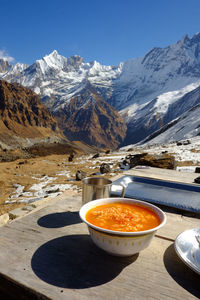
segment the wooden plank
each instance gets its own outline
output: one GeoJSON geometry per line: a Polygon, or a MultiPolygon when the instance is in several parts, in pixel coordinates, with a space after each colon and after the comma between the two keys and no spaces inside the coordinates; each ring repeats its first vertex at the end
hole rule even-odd
{"type": "Polygon", "coordinates": [[[175,240],[178,235],[184,231],[187,230],[194,228],[196,228],[200,226],[200,220],[196,218],[183,216],[179,214],[169,213],[166,212],[167,217],[167,221],[164,227],[162,227],[158,232],[157,230],[157,235],[163,236],[169,239],[170,240],[175,240]]]}
{"type": "Polygon", "coordinates": [[[18,282],[14,281],[13,279],[3,275],[4,274],[0,274],[0,299],[11,300],[24,300],[22,299],[36,300],[40,299],[41,300],[48,300],[49,298],[43,295],[29,287],[27,287],[23,285],[18,282]]]}
{"type": "Polygon", "coordinates": [[[6,278],[11,278],[15,282],[38,293],[38,299],[42,295],[48,298],[57,300],[62,299],[78,300],[93,299],[138,299],[197,299],[200,295],[199,276],[187,267],[177,256],[174,250],[173,243],[167,238],[173,238],[172,232],[175,230],[174,226],[180,222],[177,232],[190,227],[190,222],[179,216],[169,214],[169,222],[164,231],[159,231],[161,238],[155,237],[150,246],[139,254],[128,258],[121,258],[108,255],[96,247],[90,239],[86,225],[80,222],[78,211],[81,205],[81,198],[76,196],[68,198],[65,196],[52,205],[32,213],[1,228],[0,237],[0,273],[6,278]]]}

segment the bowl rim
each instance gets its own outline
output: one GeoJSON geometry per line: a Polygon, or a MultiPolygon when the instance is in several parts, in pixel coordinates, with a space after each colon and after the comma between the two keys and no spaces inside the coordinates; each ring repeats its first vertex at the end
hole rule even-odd
{"type": "Polygon", "coordinates": [[[85,204],[81,207],[79,211],[79,215],[82,221],[88,225],[90,227],[98,231],[106,233],[113,235],[127,236],[131,236],[144,235],[149,234],[155,232],[159,229],[165,225],[167,218],[165,213],[159,208],[151,203],[136,199],[128,198],[122,198],[116,197],[118,198],[104,198],[90,201],[85,204]],[[116,231],[103,228],[92,224],[86,220],[85,216],[88,210],[97,206],[108,203],[114,203],[116,202],[120,202],[136,204],[140,206],[149,208],[151,209],[159,216],[161,223],[157,226],[147,230],[142,231],[132,232],[116,231]]]}

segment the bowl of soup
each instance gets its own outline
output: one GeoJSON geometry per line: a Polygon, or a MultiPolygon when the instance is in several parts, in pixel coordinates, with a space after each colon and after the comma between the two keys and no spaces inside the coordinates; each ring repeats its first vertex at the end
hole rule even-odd
{"type": "Polygon", "coordinates": [[[147,248],[156,232],[158,230],[166,223],[166,215],[160,208],[150,203],[134,199],[124,198],[106,198],[104,199],[100,199],[88,202],[82,206],[79,212],[80,217],[87,225],[91,238],[96,245],[110,254],[117,256],[131,256],[147,248]]]}

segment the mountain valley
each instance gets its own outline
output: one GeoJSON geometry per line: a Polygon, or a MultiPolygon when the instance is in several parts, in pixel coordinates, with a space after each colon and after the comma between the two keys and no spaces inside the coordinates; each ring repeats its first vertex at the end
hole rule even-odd
{"type": "MultiPolygon", "coordinates": [[[[78,139],[92,145],[116,148],[120,146],[140,142],[149,136],[148,141],[155,131],[159,132],[164,126],[192,108],[193,103],[189,98],[193,97],[193,93],[200,85],[200,32],[190,38],[186,35],[176,43],[165,48],[154,48],[143,57],[133,59],[123,62],[116,66],[104,66],[96,61],[85,63],[83,58],[77,55],[67,58],[59,54],[56,50],[29,66],[18,63],[13,66],[1,59],[0,64],[0,77],[10,82],[16,82],[31,89],[39,95],[43,102],[58,120],[70,140],[78,139]],[[90,110],[87,97],[92,92],[95,98],[100,97],[112,106],[112,112],[119,113],[122,119],[118,116],[115,123],[116,117],[109,119],[108,126],[97,125],[96,130],[87,131],[90,113],[85,111],[82,117],[87,121],[82,125],[80,133],[79,113],[71,110],[77,99],[81,99],[81,105],[90,110]],[[123,118],[122,134],[111,135],[110,143],[107,137],[112,127],[116,130],[122,123],[123,118]],[[65,115],[66,125],[62,120],[65,115]],[[67,133],[67,126],[70,131],[67,133]],[[70,127],[73,122],[73,128],[70,127]]],[[[104,111],[98,111],[105,119],[109,117],[104,106],[104,111]]],[[[192,130],[187,136],[198,135],[199,131],[192,130]]]]}

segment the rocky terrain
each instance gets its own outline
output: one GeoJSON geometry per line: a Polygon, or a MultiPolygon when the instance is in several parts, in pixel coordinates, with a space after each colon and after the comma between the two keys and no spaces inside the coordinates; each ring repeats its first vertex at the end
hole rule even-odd
{"type": "MultiPolygon", "coordinates": [[[[194,172],[200,168],[200,138],[190,139],[190,142],[184,141],[177,143],[164,144],[160,145],[137,146],[128,146],[115,151],[108,151],[94,152],[86,155],[78,153],[74,155],[68,154],[54,154],[43,156],[37,156],[29,158],[18,159],[14,161],[0,163],[0,215],[9,212],[18,207],[24,207],[28,205],[33,206],[39,200],[49,197],[55,197],[66,191],[81,192],[82,185],[81,180],[84,176],[103,176],[110,178],[118,174],[122,174],[133,167],[145,167],[152,166],[162,168],[175,169],[181,172],[194,172]]],[[[85,144],[85,151],[89,147],[85,144]]]]}
{"type": "Polygon", "coordinates": [[[11,84],[5,81],[1,80],[0,83],[0,113],[1,117],[0,124],[0,140],[2,145],[4,143],[5,148],[16,148],[20,146],[27,146],[46,139],[57,141],[64,140],[64,136],[57,126],[57,122],[49,112],[47,108],[41,103],[39,96],[30,90],[17,84],[11,84]]]}
{"type": "Polygon", "coordinates": [[[47,107],[42,104],[39,96],[30,90],[17,84],[11,84],[0,79],[0,117],[1,115],[0,124],[0,161],[11,161],[20,158],[28,158],[38,156],[43,156],[49,154],[91,153],[95,152],[96,148],[92,147],[80,142],[70,142],[64,135],[61,129],[59,129],[57,121],[48,110],[47,107]]]}

